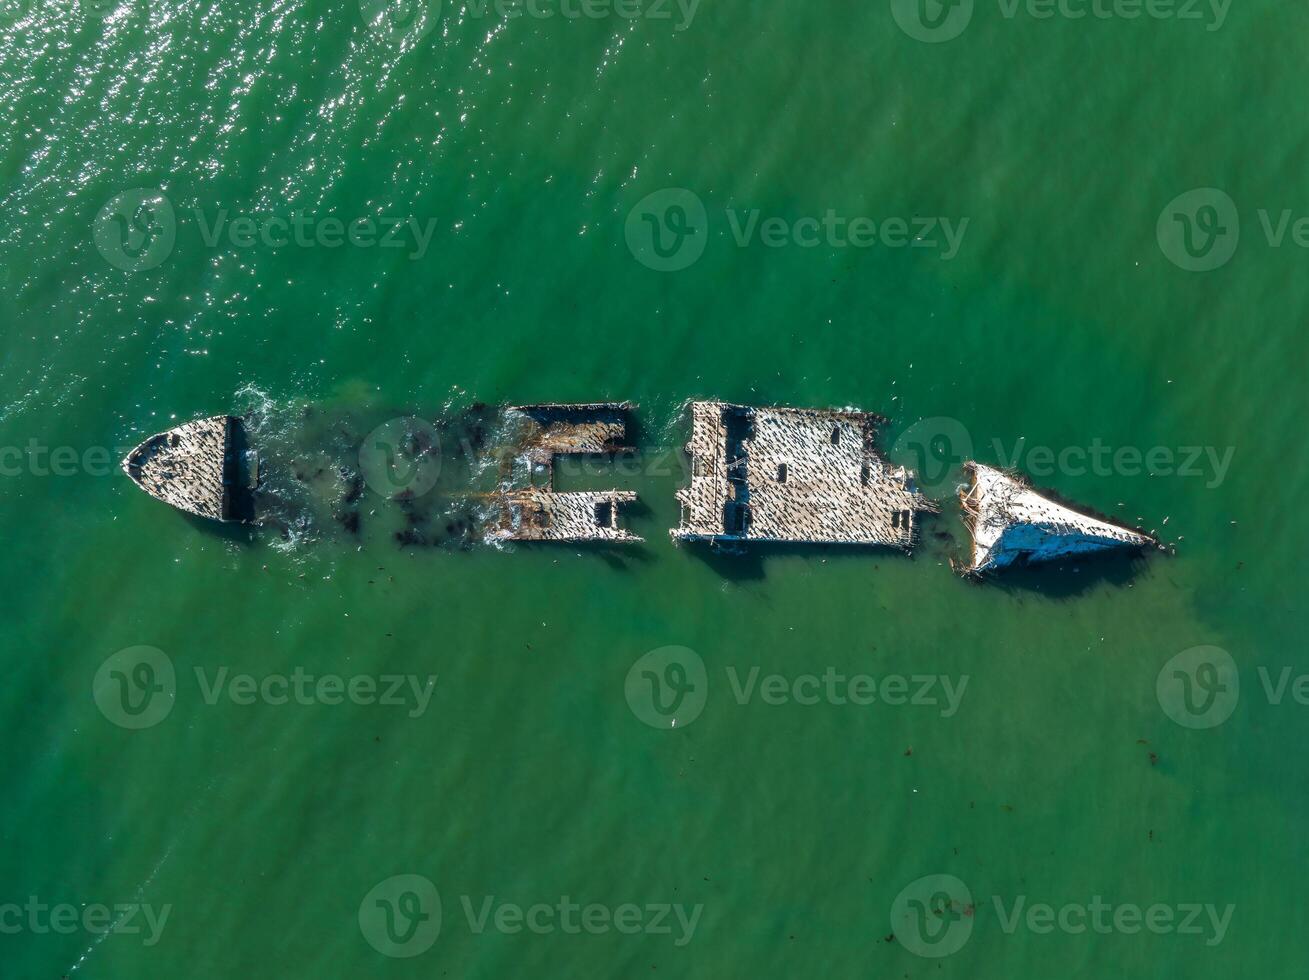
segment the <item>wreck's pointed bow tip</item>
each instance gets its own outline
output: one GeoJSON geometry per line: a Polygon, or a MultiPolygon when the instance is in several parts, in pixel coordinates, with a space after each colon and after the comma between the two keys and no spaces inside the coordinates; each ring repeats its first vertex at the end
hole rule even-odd
{"type": "Polygon", "coordinates": [[[136,478],[132,472],[133,460],[141,454],[152,439],[157,437],[151,436],[134,447],[124,456],[120,463],[122,471],[131,479],[136,483],[136,478]]]}

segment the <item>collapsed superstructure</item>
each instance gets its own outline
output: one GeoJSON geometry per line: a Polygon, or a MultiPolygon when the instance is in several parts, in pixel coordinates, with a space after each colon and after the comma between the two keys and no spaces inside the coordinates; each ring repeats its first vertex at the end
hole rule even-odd
{"type": "Polygon", "coordinates": [[[1036,492],[1021,478],[999,469],[968,461],[964,467],[972,478],[972,484],[959,490],[965,521],[974,537],[971,563],[962,570],[975,575],[1004,568],[1017,563],[1050,561],[1118,549],[1140,548],[1158,544],[1149,536],[1076,511],[1036,492]]]}
{"type": "Polygon", "coordinates": [[[512,405],[507,411],[510,422],[521,426],[516,450],[501,477],[507,486],[490,496],[494,510],[487,536],[502,540],[576,542],[587,541],[633,542],[644,540],[619,525],[620,506],[637,500],[636,492],[619,490],[564,492],[555,490],[555,460],[559,455],[611,455],[631,449],[626,445],[628,418],[632,406],[626,403],[512,405]]]}
{"type": "Polygon", "coordinates": [[[875,447],[876,430],[885,420],[871,413],[735,405],[716,401],[691,402],[692,434],[686,447],[691,467],[690,485],[677,491],[682,520],[670,535],[682,540],[834,543],[889,546],[909,551],[916,540],[917,512],[937,512],[938,507],[915,489],[912,472],[892,465],[875,447]]]}
{"type": "Polygon", "coordinates": [[[243,465],[244,432],[240,418],[220,415],[186,423],[150,437],[130,452],[122,462],[122,469],[135,484],[151,496],[187,513],[223,522],[249,522],[252,518],[250,503],[250,480],[243,465]]]}

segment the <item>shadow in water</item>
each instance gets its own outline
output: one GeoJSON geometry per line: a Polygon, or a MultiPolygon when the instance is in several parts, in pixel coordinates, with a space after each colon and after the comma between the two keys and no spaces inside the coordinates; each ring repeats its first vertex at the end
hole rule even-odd
{"type": "Polygon", "coordinates": [[[229,427],[229,442],[223,464],[223,480],[227,490],[228,500],[226,518],[248,524],[253,521],[255,513],[254,504],[254,494],[259,482],[259,455],[251,448],[244,422],[240,419],[233,419],[229,427]]]}
{"type": "Polygon", "coordinates": [[[853,557],[869,562],[871,567],[885,560],[911,560],[912,556],[893,548],[865,545],[834,543],[749,542],[715,546],[707,542],[682,542],[679,547],[689,555],[703,562],[722,577],[730,581],[754,581],[766,578],[766,559],[773,557],[789,557],[818,558],[853,557]]]}
{"type": "Polygon", "coordinates": [[[182,517],[197,531],[212,537],[245,545],[253,545],[257,538],[258,526],[253,524],[225,523],[181,512],[182,517]]]}
{"type": "Polygon", "coordinates": [[[593,552],[614,571],[629,572],[634,565],[648,563],[653,560],[653,555],[644,544],[606,546],[587,549],[593,552]]]}
{"type": "Polygon", "coordinates": [[[568,552],[597,558],[616,571],[630,571],[634,564],[651,562],[654,556],[645,544],[632,542],[590,541],[513,541],[513,550],[536,552],[544,554],[568,552]]]}
{"type": "Polygon", "coordinates": [[[678,547],[687,555],[702,562],[722,578],[736,582],[760,581],[766,577],[762,558],[759,554],[735,545],[729,550],[706,542],[695,541],[693,542],[679,542],[678,547]]]}
{"type": "MultiPolygon", "coordinates": [[[[654,511],[640,496],[635,500],[621,505],[621,513],[625,527],[634,529],[633,524],[654,519],[654,511]]],[[[666,529],[661,527],[657,530],[651,529],[648,533],[644,531],[640,532],[649,537],[649,533],[666,533],[666,529]]]]}
{"type": "Polygon", "coordinates": [[[1036,593],[1054,600],[1064,600],[1074,598],[1104,584],[1123,588],[1144,569],[1151,558],[1159,559],[1165,556],[1129,552],[1087,556],[1075,561],[1040,563],[1017,566],[983,577],[978,584],[1016,594],[1036,593]]]}

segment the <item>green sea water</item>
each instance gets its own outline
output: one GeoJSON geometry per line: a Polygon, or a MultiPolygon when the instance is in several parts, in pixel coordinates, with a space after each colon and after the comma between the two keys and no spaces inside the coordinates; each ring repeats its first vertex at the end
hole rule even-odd
{"type": "Polygon", "coordinates": [[[1303,248],[1309,121],[1302,104],[1309,10],[1264,0],[1229,5],[831,4],[705,0],[694,7],[489,6],[448,1],[409,18],[355,2],[27,2],[0,14],[0,538],[3,542],[0,714],[0,975],[7,977],[811,977],[1299,977],[1309,968],[1300,932],[1309,708],[1294,697],[1304,657],[1307,455],[1287,441],[1303,418],[1309,249],[1303,248]],[[453,419],[474,403],[636,401],[641,457],[568,475],[570,484],[638,490],[627,525],[648,540],[630,549],[465,546],[443,529],[453,462],[404,543],[405,511],[368,487],[355,534],[337,520],[332,478],[375,426],[393,418],[453,419]],[[672,545],[687,399],[876,410],[889,418],[882,445],[943,503],[914,555],[812,547],[726,557],[672,545]],[[968,546],[952,495],[962,455],[1020,468],[1066,497],[1158,534],[1177,552],[968,584],[948,567],[968,546]],[[106,461],[170,424],[223,411],[247,415],[268,446],[267,525],[247,534],[204,527],[147,498],[106,461]],[[436,676],[404,704],[233,698],[218,678],[436,676]],[[131,729],[92,692],[141,646],[160,650],[176,676],[155,724],[131,729]],[[642,721],[640,658],[661,649],[704,671],[676,728],[642,721]],[[824,684],[832,675],[870,677],[879,697],[859,705],[824,684]],[[404,221],[397,249],[333,226],[404,221]],[[874,221],[873,241],[851,244],[854,218],[874,221]]]}

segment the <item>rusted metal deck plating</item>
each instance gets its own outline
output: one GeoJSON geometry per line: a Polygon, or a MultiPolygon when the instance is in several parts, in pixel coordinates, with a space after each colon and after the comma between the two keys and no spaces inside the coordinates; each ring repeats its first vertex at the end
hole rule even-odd
{"type": "Polygon", "coordinates": [[[557,455],[609,455],[630,449],[625,443],[631,403],[615,403],[551,404],[509,406],[509,417],[522,423],[519,451],[508,460],[508,471],[501,474],[504,484],[527,483],[514,489],[508,486],[491,496],[495,509],[487,535],[502,540],[578,542],[583,541],[637,542],[642,539],[619,525],[620,506],[638,499],[632,491],[559,492],[554,489],[554,464],[557,455]]]}
{"type": "Polygon", "coordinates": [[[682,506],[680,526],[669,532],[675,539],[884,545],[909,551],[916,542],[917,512],[938,512],[938,507],[915,489],[912,472],[892,465],[875,447],[876,429],[886,420],[874,414],[847,410],[822,410],[734,405],[716,401],[691,402],[692,434],[686,449],[691,461],[690,485],[676,492],[682,506]]]}

